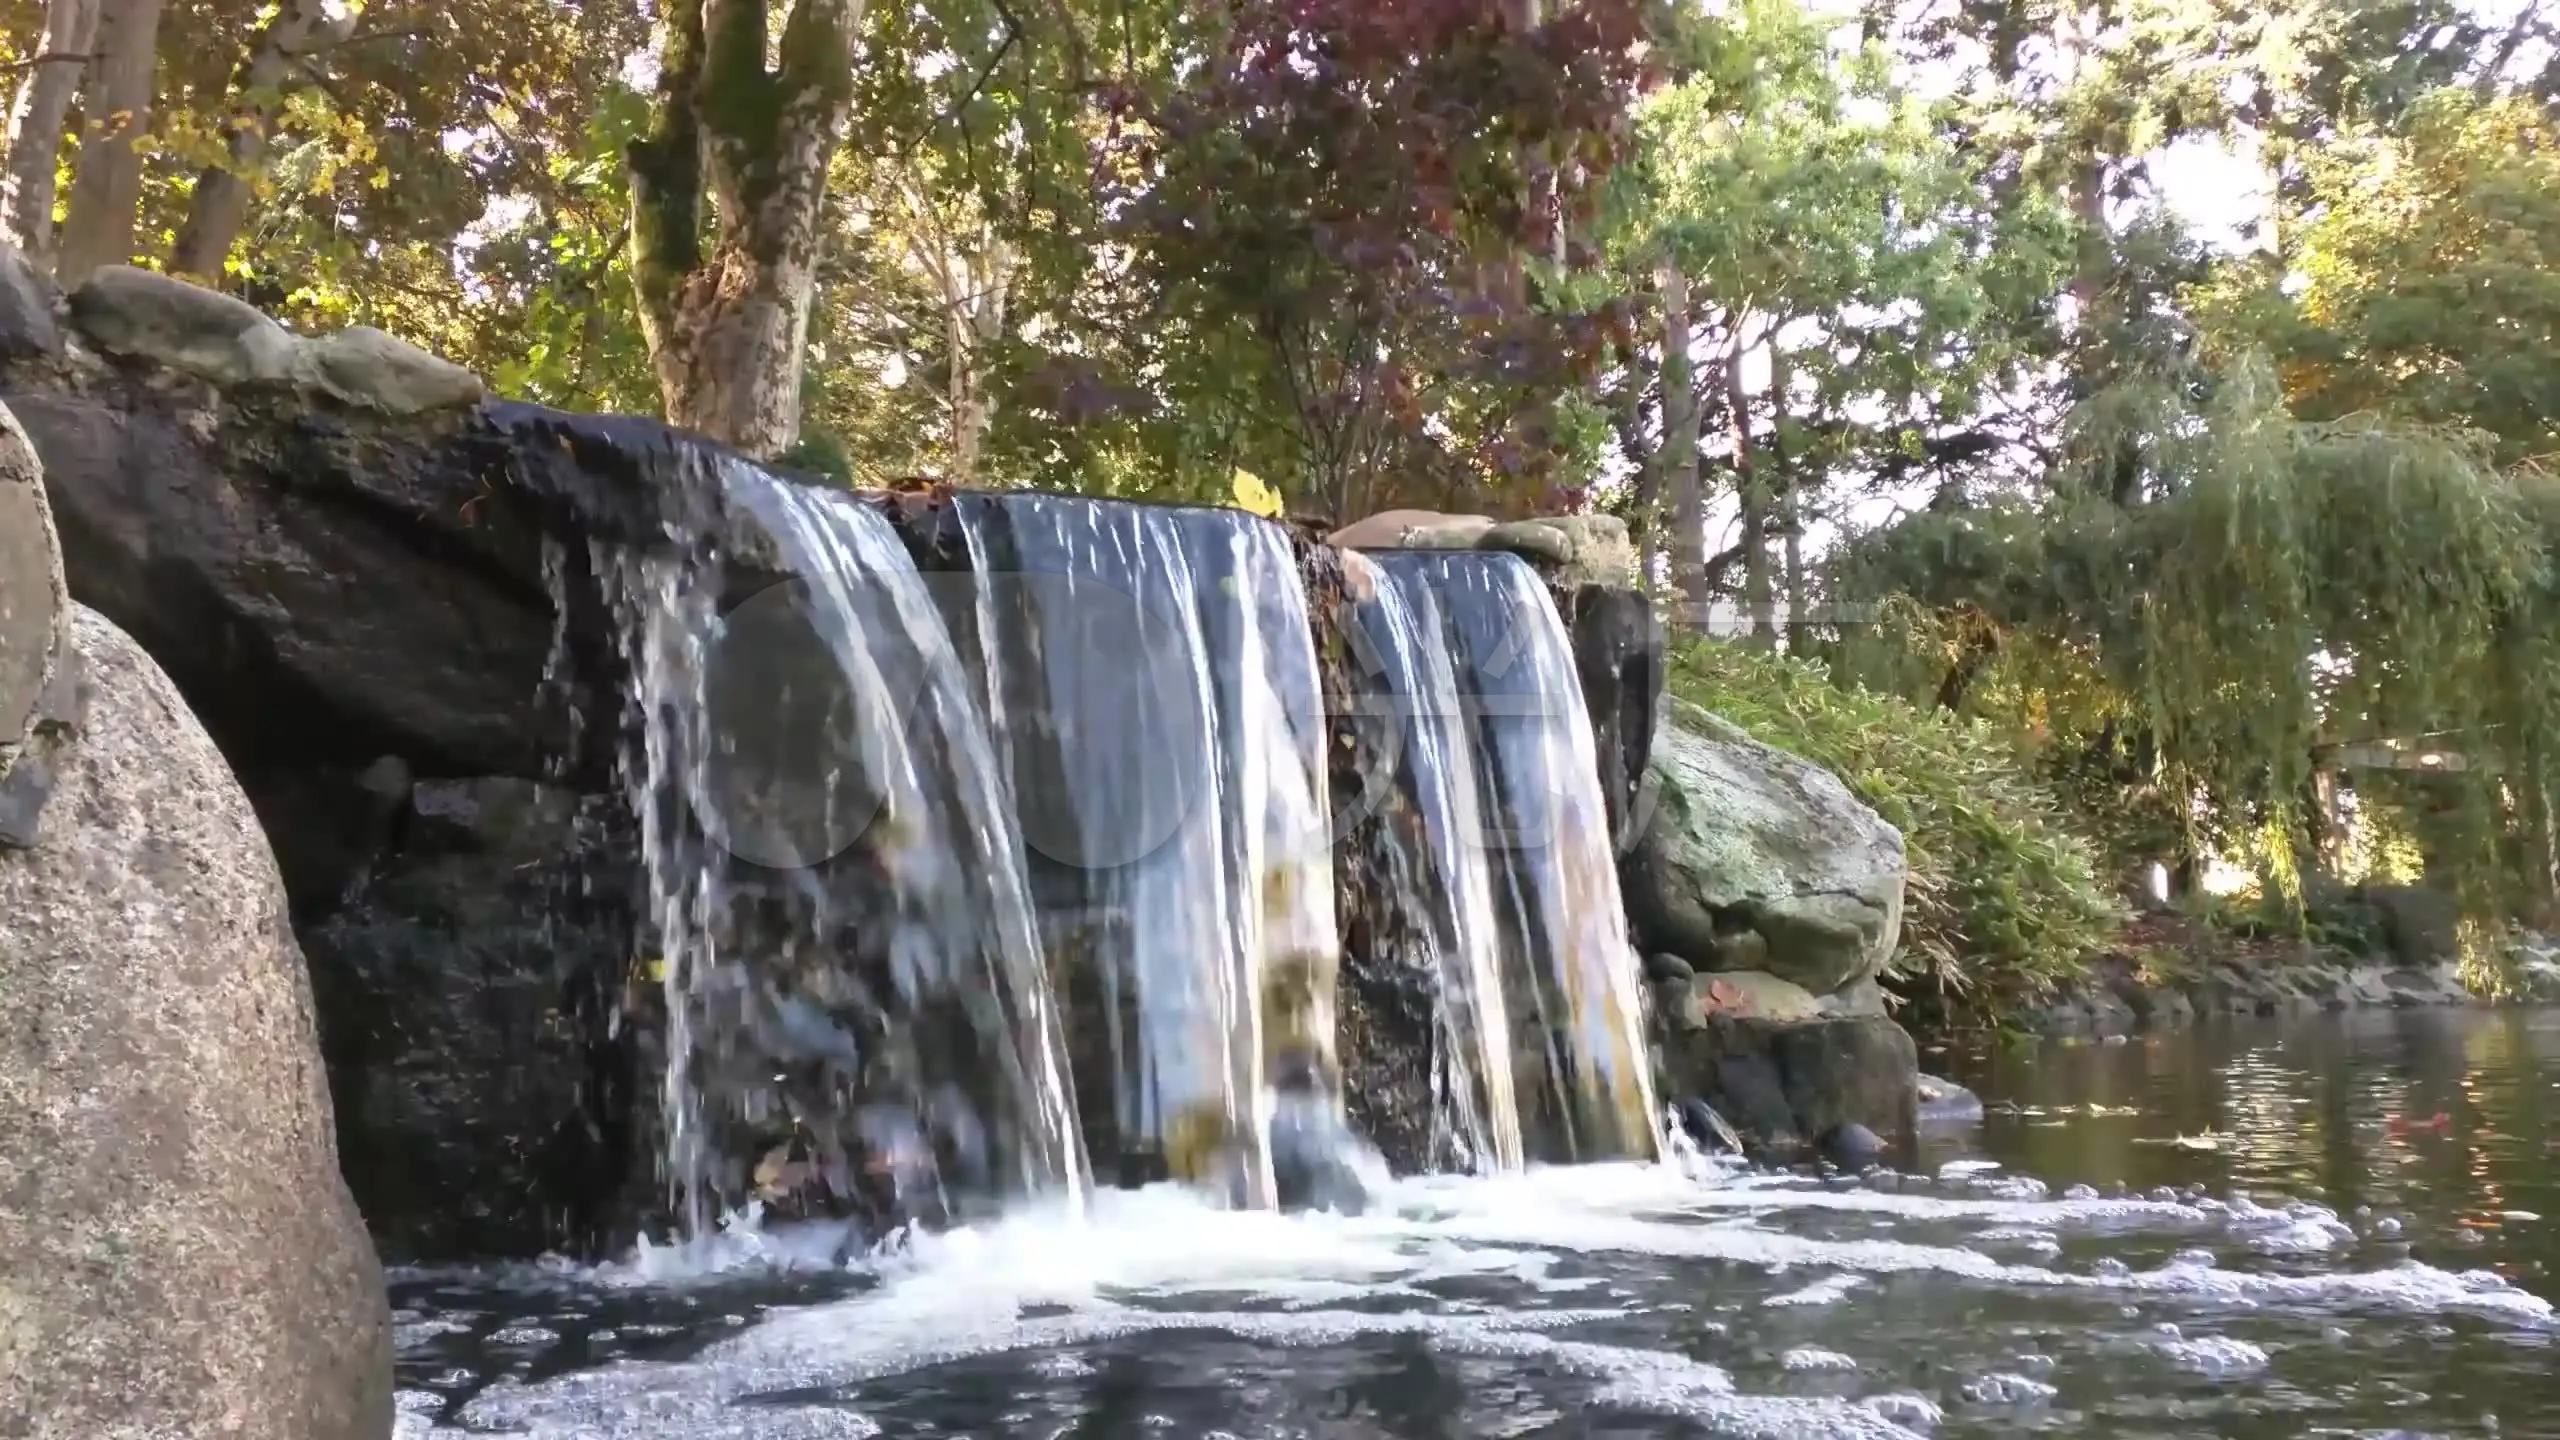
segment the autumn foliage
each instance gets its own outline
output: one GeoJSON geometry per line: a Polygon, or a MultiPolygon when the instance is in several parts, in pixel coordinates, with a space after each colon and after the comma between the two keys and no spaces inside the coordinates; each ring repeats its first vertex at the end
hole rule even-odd
{"type": "Polygon", "coordinates": [[[1153,303],[1141,319],[1160,361],[1204,366],[1202,383],[1281,397],[1242,448],[1275,450],[1273,469],[1301,475],[1300,503],[1339,517],[1396,504],[1486,503],[1487,494],[1535,495],[1569,453],[1555,426],[1535,421],[1600,367],[1620,306],[1574,310],[1555,302],[1554,281],[1596,259],[1575,237],[1627,141],[1631,98],[1649,79],[1642,55],[1645,15],[1636,0],[1587,0],[1528,28],[1505,0],[1287,0],[1229,7],[1216,52],[1184,84],[1156,93],[1131,85],[1111,91],[1105,211],[1153,303]]]}

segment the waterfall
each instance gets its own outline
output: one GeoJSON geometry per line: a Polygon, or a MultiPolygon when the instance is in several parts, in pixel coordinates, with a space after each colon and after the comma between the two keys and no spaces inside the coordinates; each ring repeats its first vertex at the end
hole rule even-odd
{"type": "Polygon", "coordinates": [[[742,460],[704,452],[719,494],[769,535],[790,578],[726,606],[720,558],[704,554],[709,526],[676,537],[689,554],[598,553],[623,622],[640,743],[627,760],[666,1000],[664,1121],[669,1182],[689,1232],[702,1233],[718,1206],[807,1194],[858,1202],[883,1217],[959,1211],[1029,1193],[1081,1194],[1087,1182],[1058,1016],[1038,943],[1022,853],[995,746],[933,599],[889,522],[848,495],[789,484],[742,460]]]}
{"type": "Polygon", "coordinates": [[[1222,1186],[1239,1205],[1268,1206],[1280,1200],[1290,1145],[1274,1156],[1273,1112],[1281,1107],[1290,1135],[1306,1133],[1310,1105],[1339,1117],[1333,1002],[1338,947],[1322,779],[1322,717],[1306,600],[1287,533],[1241,512],[1128,505],[1058,497],[963,494],[952,499],[974,575],[965,617],[982,660],[988,713],[1003,717],[1014,793],[1078,1040],[1077,1087],[1087,1100],[1086,1128],[1129,1180],[1161,1173],[1222,1186]]]}
{"type": "Polygon", "coordinates": [[[1460,696],[1440,603],[1427,578],[1415,570],[1372,568],[1376,592],[1354,608],[1361,668],[1376,678],[1370,694],[1385,704],[1401,740],[1396,776],[1418,814],[1421,845],[1405,847],[1411,869],[1396,878],[1405,903],[1419,907],[1424,958],[1438,985],[1434,1150],[1480,1170],[1518,1171],[1525,1155],[1511,1049],[1512,1035],[1501,983],[1501,945],[1492,866],[1480,838],[1486,834],[1484,798],[1469,714],[1460,696]]]}
{"type": "MultiPolygon", "coordinates": [[[[667,528],[673,547],[593,549],[590,566],[620,620],[632,704],[622,754],[647,884],[644,928],[664,1003],[662,1122],[669,1190],[692,1234],[750,1202],[891,1221],[965,1218],[1031,1193],[1081,1197],[1092,1182],[1181,1178],[1249,1207],[1360,1201],[1376,1155],[1348,1131],[1336,1039],[1337,931],[1328,726],[1301,563],[1286,529],[1240,512],[1030,495],[959,494],[902,517],[851,493],[790,483],[722,451],[678,447],[679,486],[701,514],[667,528]]],[[[1348,607],[1350,638],[1394,711],[1397,826],[1359,832],[1397,898],[1391,947],[1432,994],[1404,1023],[1430,1043],[1431,1087],[1416,1069],[1413,1144],[1474,1169],[1655,1155],[1661,1146],[1594,742],[1565,630],[1543,582],[1514,556],[1386,553],[1348,607]]]]}
{"type": "Polygon", "coordinates": [[[1523,561],[1508,554],[1415,552],[1372,553],[1396,593],[1433,602],[1459,682],[1471,698],[1483,814],[1502,820],[1463,832],[1484,848],[1491,867],[1518,1090],[1532,1160],[1574,1162],[1658,1156],[1663,1146],[1642,1025],[1639,969],[1629,940],[1591,725],[1582,697],[1567,632],[1544,581],[1523,561]]]}

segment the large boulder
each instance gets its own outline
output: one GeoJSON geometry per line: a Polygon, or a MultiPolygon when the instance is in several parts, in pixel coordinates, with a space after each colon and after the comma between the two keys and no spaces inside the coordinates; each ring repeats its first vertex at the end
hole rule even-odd
{"type": "Polygon", "coordinates": [[[1798,757],[1765,745],[1697,706],[1675,701],[1654,739],[1640,837],[1621,868],[1635,938],[1644,951],[1674,954],[1701,971],[1764,970],[1820,996],[1878,976],[1898,943],[1906,875],[1900,832],[1857,799],[1836,776],[1798,757]]]}
{"type": "Polygon", "coordinates": [[[10,415],[0,410],[0,843],[30,842],[51,777],[40,754],[18,765],[42,721],[49,690],[58,689],[57,672],[67,673],[64,657],[69,602],[57,540],[35,453],[10,415]]]}
{"type": "Polygon", "coordinates": [[[275,865],[241,788],[166,676],[127,635],[84,608],[70,627],[92,689],[76,721],[38,735],[58,786],[33,849],[0,850],[0,1214],[0,1412],[32,1436],[209,1435],[318,1440],[389,1436],[393,1423],[390,1322],[380,1266],[338,1170],[309,990],[275,865]]]}

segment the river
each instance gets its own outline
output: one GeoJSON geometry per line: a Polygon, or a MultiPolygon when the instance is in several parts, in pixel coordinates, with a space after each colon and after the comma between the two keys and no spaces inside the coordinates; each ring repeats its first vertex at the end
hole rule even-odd
{"type": "Polygon", "coordinates": [[[505,1434],[693,1440],[804,1437],[1037,1437],[1041,1440],[1475,1440],[1479,1437],[1797,1436],[2560,1436],[2560,1012],[2371,1011],[2301,1022],[2218,1025],[2121,1042],[1946,1050],[1927,1059],[1987,1102],[1981,1122],[1932,1132],[1914,1173],[1856,1179],[1748,1175],[1709,1166],[1594,1166],[1502,1178],[1409,1180],[1364,1218],[1217,1212],[1171,1190],[1105,1193],[1085,1215],[1030,1211],[980,1231],[920,1237],[851,1269],[823,1264],[824,1236],[748,1235],[705,1252],[646,1252],[621,1265],[395,1273],[404,1435],[505,1434]]]}

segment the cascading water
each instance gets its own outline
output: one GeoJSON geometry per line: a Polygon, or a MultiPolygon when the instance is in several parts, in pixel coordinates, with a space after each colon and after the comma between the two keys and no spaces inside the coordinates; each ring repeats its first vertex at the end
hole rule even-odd
{"type": "Polygon", "coordinates": [[[1300,1141],[1339,1129],[1339,1082],[1332,1044],[1337,943],[1326,819],[1317,802],[1323,731],[1306,601],[1287,535],[1277,527],[1237,512],[1120,505],[1046,496],[961,495],[952,500],[975,574],[968,618],[985,668],[988,712],[1002,717],[1025,837],[1080,1034],[1103,1043],[1079,1053],[1078,1089],[1111,1108],[1086,1115],[1087,1128],[1133,1179],[1156,1171],[1222,1185],[1237,1204],[1264,1208],[1283,1198],[1285,1170],[1305,1159],[1300,1141]],[[1274,1109],[1286,1140],[1274,1168],[1274,1109]]]}
{"type": "Polygon", "coordinates": [[[1509,554],[1414,552],[1373,553],[1395,594],[1429,598],[1444,629],[1446,649],[1475,710],[1474,739],[1483,792],[1482,813],[1501,821],[1464,832],[1490,852],[1506,976],[1505,990],[1530,1159],[1563,1162],[1654,1157],[1664,1148],[1643,1034],[1639,973],[1628,935],[1592,731],[1582,700],[1568,636],[1547,587],[1526,563],[1509,554]]]}
{"type": "Polygon", "coordinates": [[[1406,903],[1422,907],[1420,938],[1436,987],[1435,1152],[1481,1172],[1521,1170],[1525,1156],[1511,1047],[1513,1038],[1501,982],[1502,934],[1497,916],[1494,875],[1483,840],[1487,826],[1471,721],[1459,692],[1438,597],[1423,574],[1368,566],[1372,593],[1353,607],[1358,667],[1375,681],[1362,701],[1385,704],[1399,737],[1397,776],[1418,813],[1421,844],[1400,846],[1407,873],[1393,877],[1406,903]]]}
{"type": "Polygon", "coordinates": [[[1086,1182],[1061,1039],[995,750],[932,599],[889,523],[848,496],[786,483],[739,459],[711,458],[718,492],[762,526],[794,577],[722,611],[721,567],[700,551],[676,557],[599,554],[623,618],[643,743],[629,766],[667,1003],[665,1123],[669,1180],[690,1232],[703,1233],[718,1206],[800,1193],[867,1201],[900,1217],[1042,1192],[1081,1195],[1086,1182]]]}

